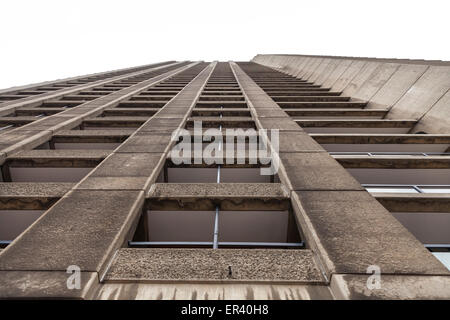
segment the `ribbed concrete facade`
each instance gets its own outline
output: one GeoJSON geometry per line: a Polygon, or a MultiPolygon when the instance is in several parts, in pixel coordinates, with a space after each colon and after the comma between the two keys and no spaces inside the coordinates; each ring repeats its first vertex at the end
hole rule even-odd
{"type": "Polygon", "coordinates": [[[0,90],[0,159],[2,171],[0,190],[0,298],[146,299],[450,299],[449,251],[450,203],[450,62],[288,55],[257,55],[252,62],[166,62],[4,90],[0,90]],[[178,164],[172,152],[181,146],[180,129],[189,135],[189,142],[200,142],[200,154],[209,148],[205,133],[211,128],[221,133],[229,129],[242,129],[235,139],[249,145],[254,138],[243,133],[255,130],[257,142],[267,142],[268,157],[252,163],[250,150],[220,143],[220,161],[195,160],[196,148],[178,164]],[[278,170],[268,176],[260,173],[276,162],[278,170]],[[80,286],[71,286],[73,276],[80,275],[80,286]]]}

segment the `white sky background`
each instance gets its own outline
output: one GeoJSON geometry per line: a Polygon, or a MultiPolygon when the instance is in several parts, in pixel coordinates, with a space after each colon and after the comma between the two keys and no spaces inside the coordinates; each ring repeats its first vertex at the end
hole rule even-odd
{"type": "Polygon", "coordinates": [[[129,0],[125,1],[81,0],[1,0],[0,8],[0,88],[128,67],[168,60],[235,60],[240,61],[249,60],[258,53],[276,53],[412,58],[450,60],[450,0],[407,1],[397,0],[358,1],[308,0],[270,0],[233,0],[217,1],[211,0],[159,1],[129,0]]]}

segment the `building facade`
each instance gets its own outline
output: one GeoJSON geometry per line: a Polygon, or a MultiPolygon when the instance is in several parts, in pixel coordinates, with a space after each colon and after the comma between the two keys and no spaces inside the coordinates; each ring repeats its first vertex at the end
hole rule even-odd
{"type": "Polygon", "coordinates": [[[450,299],[450,62],[293,55],[258,55],[250,62],[173,61],[0,90],[0,159],[2,174],[0,191],[0,298],[147,299],[450,299]]]}

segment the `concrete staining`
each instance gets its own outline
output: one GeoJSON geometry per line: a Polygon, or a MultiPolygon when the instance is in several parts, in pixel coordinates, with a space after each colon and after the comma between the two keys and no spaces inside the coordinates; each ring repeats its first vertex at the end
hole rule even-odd
{"type": "Polygon", "coordinates": [[[448,92],[450,88],[450,62],[442,61],[407,60],[366,58],[305,56],[301,55],[256,55],[252,61],[259,63],[307,80],[312,80],[313,76],[308,70],[314,70],[322,74],[328,74],[332,68],[337,73],[331,73],[323,84],[335,91],[342,91],[353,98],[368,101],[368,108],[384,108],[389,110],[386,119],[398,119],[411,118],[419,121],[410,132],[443,133],[448,133],[450,128],[448,92]],[[327,64],[334,61],[343,65],[338,71],[327,64]],[[325,70],[320,67],[327,65],[325,70]]]}
{"type": "Polygon", "coordinates": [[[204,249],[120,249],[116,255],[105,277],[105,282],[116,281],[181,281],[220,282],[224,281],[241,282],[281,282],[290,281],[304,283],[324,283],[324,280],[314,261],[312,253],[308,250],[284,250],[254,249],[250,250],[240,249],[226,249],[222,250],[204,249]],[[283,261],[282,265],[278,261],[283,261]]]}
{"type": "MultiPolygon", "coordinates": [[[[427,193],[368,193],[350,170],[409,170],[450,169],[448,158],[439,154],[404,155],[328,154],[328,150],[360,150],[365,144],[368,151],[401,149],[444,152],[450,150],[450,124],[448,114],[449,62],[440,62],[283,55],[257,55],[252,62],[168,62],[0,91],[0,161],[3,179],[0,186],[0,216],[4,218],[28,210],[45,211],[37,221],[22,228],[23,232],[0,252],[0,298],[139,299],[449,299],[450,272],[393,216],[412,212],[447,213],[450,207],[449,194],[427,193]],[[174,130],[183,128],[192,131],[195,120],[202,120],[203,128],[278,129],[280,168],[276,175],[262,177],[254,174],[262,165],[248,163],[223,165],[222,175],[234,170],[228,183],[216,183],[217,166],[200,163],[175,166],[167,155],[176,142],[170,137],[174,130]],[[228,225],[239,245],[222,243],[218,229],[218,250],[212,249],[213,227],[201,244],[179,244],[189,232],[203,232],[209,220],[190,230],[186,218],[199,221],[196,213],[216,211],[240,215],[235,225],[228,225]],[[61,183],[49,183],[44,175],[26,183],[16,182],[14,173],[24,170],[42,170],[57,175],[56,170],[87,170],[69,184],[61,174],[61,183]],[[70,265],[80,266],[82,291],[68,290],[66,268],[70,265]],[[366,285],[369,265],[379,265],[383,283],[381,289],[369,290],[366,285]],[[158,226],[176,239],[177,243],[147,243],[158,226]],[[242,241],[251,237],[277,236],[279,247],[259,243],[256,247],[242,241]],[[160,225],[170,211],[179,214],[171,223],[160,225]],[[214,171],[214,179],[209,181],[196,170],[214,171]],[[158,212],[160,221],[148,220],[152,210],[158,212]],[[262,225],[266,214],[272,214],[270,222],[262,225]],[[284,223],[281,234],[275,225],[284,223]]],[[[13,218],[5,222],[17,227],[13,218]]]]}

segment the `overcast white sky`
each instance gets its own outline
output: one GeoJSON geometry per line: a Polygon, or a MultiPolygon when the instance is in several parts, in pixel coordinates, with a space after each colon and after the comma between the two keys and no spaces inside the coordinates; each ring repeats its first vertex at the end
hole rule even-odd
{"type": "Polygon", "coordinates": [[[270,1],[234,0],[217,1],[211,0],[159,1],[129,0],[125,1],[81,0],[2,0],[0,4],[0,88],[37,82],[169,60],[248,60],[258,53],[278,53],[413,58],[450,60],[449,32],[450,28],[450,0],[415,1],[387,0],[368,1],[346,0],[341,1],[323,0],[274,0],[270,1]]]}

